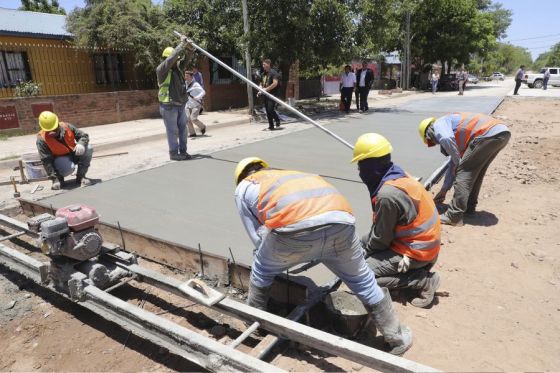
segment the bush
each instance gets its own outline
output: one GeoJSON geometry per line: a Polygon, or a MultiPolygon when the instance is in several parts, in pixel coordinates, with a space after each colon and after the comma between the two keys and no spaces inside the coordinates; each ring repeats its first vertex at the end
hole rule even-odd
{"type": "Polygon", "coordinates": [[[38,96],[40,93],[41,89],[41,85],[32,81],[29,81],[25,82],[25,81],[17,84],[15,90],[15,96],[18,97],[27,97],[38,96]]]}

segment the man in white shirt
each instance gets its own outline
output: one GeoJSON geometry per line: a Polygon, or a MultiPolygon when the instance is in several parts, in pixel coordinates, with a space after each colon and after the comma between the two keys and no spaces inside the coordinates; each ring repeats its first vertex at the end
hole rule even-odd
{"type": "Polygon", "coordinates": [[[367,100],[369,92],[373,83],[373,74],[372,70],[368,68],[368,64],[366,60],[362,64],[362,68],[357,71],[357,91],[359,94],[359,110],[362,112],[366,111],[369,109],[367,100]]]}
{"type": "Polygon", "coordinates": [[[185,109],[188,118],[187,123],[188,127],[189,137],[196,137],[197,135],[193,124],[195,124],[201,131],[202,136],[206,133],[206,125],[199,120],[198,117],[202,104],[203,97],[205,96],[205,92],[201,85],[193,79],[193,71],[185,71],[184,75],[186,84],[186,91],[188,96],[188,100],[186,104],[185,109]]]}
{"type": "Polygon", "coordinates": [[[354,90],[356,83],[356,78],[355,74],[351,70],[350,65],[345,65],[344,72],[341,76],[340,90],[341,94],[341,100],[344,106],[345,111],[347,114],[349,113],[352,99],[352,94],[354,90]]]}

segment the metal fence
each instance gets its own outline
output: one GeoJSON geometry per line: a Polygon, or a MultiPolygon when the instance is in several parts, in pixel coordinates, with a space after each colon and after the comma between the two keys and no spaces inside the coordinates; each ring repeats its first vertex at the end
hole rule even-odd
{"type": "Polygon", "coordinates": [[[0,40],[0,98],[14,97],[15,93],[15,88],[25,82],[32,82],[38,84],[40,88],[40,95],[54,95],[87,93],[122,90],[151,89],[157,87],[155,74],[147,74],[135,68],[135,62],[131,54],[125,49],[92,49],[73,46],[66,41],[37,39],[37,42],[24,43],[0,40]]]}

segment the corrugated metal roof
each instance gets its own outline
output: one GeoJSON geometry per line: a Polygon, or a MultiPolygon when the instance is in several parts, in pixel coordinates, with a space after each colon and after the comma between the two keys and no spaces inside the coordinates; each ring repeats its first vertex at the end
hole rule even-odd
{"type": "Polygon", "coordinates": [[[27,11],[2,8],[0,6],[0,34],[4,34],[28,36],[38,36],[71,37],[72,35],[65,30],[66,15],[60,15],[27,11]]]}

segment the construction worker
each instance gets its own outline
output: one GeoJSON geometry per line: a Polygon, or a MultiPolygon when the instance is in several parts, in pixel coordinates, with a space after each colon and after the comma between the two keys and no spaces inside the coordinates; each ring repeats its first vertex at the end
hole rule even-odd
{"type": "Polygon", "coordinates": [[[386,138],[376,133],[368,133],[359,137],[355,145],[352,163],[358,163],[360,177],[369,190],[373,213],[373,223],[369,233],[362,239],[367,255],[367,263],[375,274],[378,284],[391,290],[407,288],[417,291],[417,296],[410,301],[413,306],[425,308],[431,305],[440,282],[439,274],[430,271],[437,259],[440,248],[440,228],[439,215],[431,196],[419,182],[405,173],[400,167],[391,161],[392,146],[386,138]]]}
{"type": "Polygon", "coordinates": [[[463,214],[474,214],[478,201],[478,197],[484,176],[490,164],[496,156],[507,144],[511,135],[506,125],[501,121],[485,114],[478,113],[461,112],[446,115],[437,119],[433,117],[425,119],[419,123],[419,135],[429,148],[439,143],[443,154],[451,157],[451,163],[446,175],[441,189],[434,198],[435,203],[442,203],[445,199],[447,193],[452,185],[454,189],[454,195],[446,212],[440,216],[441,223],[456,226],[463,226],[463,214]]]}
{"type": "Polygon", "coordinates": [[[387,289],[381,289],[377,284],[373,273],[365,262],[360,241],[355,231],[355,219],[348,201],[331,185],[319,176],[295,171],[269,169],[266,161],[256,157],[250,157],[239,161],[234,174],[236,184],[235,199],[243,224],[256,248],[250,278],[250,285],[247,303],[255,308],[266,310],[270,290],[275,276],[298,264],[313,261],[321,262],[337,275],[360,299],[372,315],[375,325],[391,348],[390,353],[402,355],[412,344],[412,334],[409,328],[400,324],[387,289]]]}
{"type": "Polygon", "coordinates": [[[164,121],[167,137],[170,159],[177,161],[191,159],[191,157],[187,152],[187,138],[186,131],[187,119],[185,111],[185,107],[188,97],[185,86],[184,77],[178,66],[179,57],[185,46],[188,46],[188,40],[186,36],[181,36],[181,42],[176,48],[168,47],[163,51],[162,56],[163,60],[157,68],[156,71],[159,89],[158,97],[160,104],[160,113],[164,121]]]}
{"type": "Polygon", "coordinates": [[[37,135],[36,145],[38,150],[39,156],[42,162],[48,177],[52,181],[51,190],[58,190],[64,187],[64,178],[72,174],[77,164],[77,172],[75,181],[78,186],[86,186],[93,183],[86,175],[92,158],[93,148],[89,146],[89,138],[88,134],[80,130],[71,124],[60,122],[57,115],[49,111],[43,111],[39,116],[38,121],[41,129],[37,135]]]}

